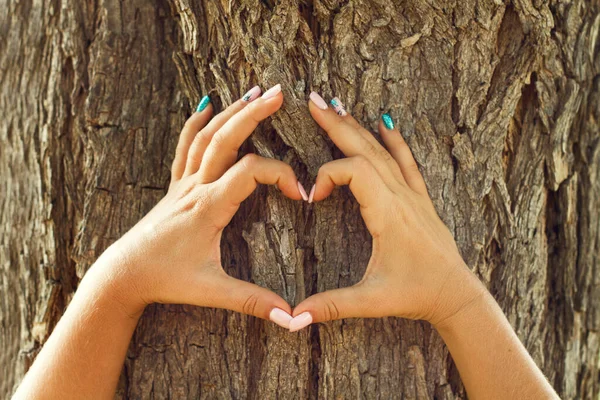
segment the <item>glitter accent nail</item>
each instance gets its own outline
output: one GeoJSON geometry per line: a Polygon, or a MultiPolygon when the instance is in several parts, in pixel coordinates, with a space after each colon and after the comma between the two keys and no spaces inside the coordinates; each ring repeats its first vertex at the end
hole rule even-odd
{"type": "Polygon", "coordinates": [[[382,120],[385,126],[388,130],[390,130],[394,129],[395,126],[393,121],[390,115],[386,113],[382,115],[382,120]]]}
{"type": "Polygon", "coordinates": [[[338,115],[342,116],[342,117],[347,115],[344,105],[340,100],[338,97],[334,97],[330,102],[331,105],[338,115]]]}

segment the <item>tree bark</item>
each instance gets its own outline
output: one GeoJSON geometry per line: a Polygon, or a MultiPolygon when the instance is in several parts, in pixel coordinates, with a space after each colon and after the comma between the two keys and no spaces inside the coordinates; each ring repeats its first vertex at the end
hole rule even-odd
{"type": "MultiPolygon", "coordinates": [[[[341,98],[355,117],[374,132],[381,113],[390,112],[414,153],[438,212],[452,231],[466,262],[493,292],[523,342],[563,399],[597,399],[599,394],[600,312],[600,1],[486,0],[411,2],[372,0],[218,0],[89,0],[8,0],[0,10],[0,178],[0,349],[0,396],[8,397],[27,370],[71,298],[81,277],[102,251],[140,219],[165,194],[178,133],[201,94],[209,93],[219,111],[256,83],[265,88],[281,82],[285,97],[284,108],[259,127],[243,150],[290,162],[302,182],[311,185],[321,164],[342,156],[309,116],[306,100],[310,90],[341,98]]],[[[227,311],[175,305],[153,305],[146,310],[129,349],[116,398],[376,398],[459,399],[467,397],[443,341],[427,323],[396,318],[347,320],[315,325],[299,334],[290,334],[270,323],[227,311]]],[[[222,237],[223,265],[231,275],[269,287],[294,305],[313,293],[353,284],[361,278],[370,255],[370,238],[351,193],[343,188],[326,201],[312,205],[286,200],[274,188],[260,188],[242,207],[222,237]]]]}

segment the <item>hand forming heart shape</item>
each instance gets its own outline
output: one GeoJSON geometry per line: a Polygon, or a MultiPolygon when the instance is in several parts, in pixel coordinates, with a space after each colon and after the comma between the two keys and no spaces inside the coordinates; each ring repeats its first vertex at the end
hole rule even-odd
{"type": "Polygon", "coordinates": [[[386,113],[378,128],[389,152],[347,112],[339,99],[333,98],[331,109],[317,93],[311,93],[309,107],[312,116],[348,158],[332,161],[322,166],[309,196],[298,181],[290,166],[280,161],[249,154],[236,162],[239,148],[260,122],[278,110],[284,102],[280,84],[276,85],[259,98],[260,88],[254,87],[241,99],[213,118],[211,103],[206,96],[182,130],[173,165],[171,184],[167,194],[146,217],[111,247],[102,257],[112,259],[115,266],[109,275],[120,277],[114,280],[121,301],[130,315],[137,315],[149,302],[180,303],[229,309],[268,319],[295,332],[311,323],[341,318],[399,316],[439,323],[481,294],[484,288],[463,263],[451,234],[436,214],[424,182],[409,148],[386,113]],[[363,279],[355,286],[316,294],[306,299],[293,310],[280,296],[256,285],[230,277],[221,267],[220,242],[222,232],[244,200],[255,190],[257,183],[276,184],[284,195],[295,200],[319,201],[328,197],[336,185],[348,185],[361,206],[361,213],[373,238],[372,256],[363,279]]]}
{"type": "Polygon", "coordinates": [[[207,98],[201,102],[197,111],[187,122],[181,134],[172,170],[172,179],[168,193],[142,221],[106,251],[87,272],[67,310],[40,353],[14,398],[113,398],[127,347],[145,305],[154,302],[191,304],[229,309],[266,318],[294,332],[311,323],[341,318],[397,316],[430,320],[448,346],[471,398],[558,398],[517,337],[497,304],[462,261],[451,234],[436,214],[412,154],[388,114],[383,115],[378,129],[389,152],[347,112],[337,97],[331,101],[332,110],[317,93],[311,93],[309,106],[312,116],[348,158],[332,161],[321,167],[311,193],[307,195],[290,167],[284,162],[248,155],[236,163],[239,147],[261,121],[279,109],[284,101],[279,84],[258,99],[261,90],[256,86],[240,100],[208,122],[213,111],[207,98]],[[276,184],[287,198],[310,201],[327,198],[336,185],[349,185],[361,208],[361,214],[373,238],[372,255],[362,280],[354,286],[316,294],[306,299],[293,310],[281,297],[266,289],[228,276],[221,267],[220,244],[222,232],[244,200],[256,187],[257,183],[276,184]],[[74,384],[64,385],[65,377],[70,377],[74,384]]]}

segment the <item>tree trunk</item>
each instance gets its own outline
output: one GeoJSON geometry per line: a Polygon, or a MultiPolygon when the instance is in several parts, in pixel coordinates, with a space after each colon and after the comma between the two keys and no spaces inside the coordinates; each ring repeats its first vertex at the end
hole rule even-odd
{"type": "MultiPolygon", "coordinates": [[[[210,93],[218,111],[256,84],[264,88],[281,82],[285,98],[284,107],[257,130],[242,151],[289,161],[303,183],[311,186],[320,165],[341,155],[309,116],[306,97],[311,90],[341,98],[355,117],[374,132],[380,115],[390,111],[414,153],[438,211],[452,232],[466,261],[495,295],[519,336],[560,395],[566,399],[599,398],[600,315],[600,40],[600,1],[480,0],[423,2],[310,0],[161,0],[8,0],[0,9],[0,191],[0,272],[0,397],[12,393],[69,302],[82,276],[100,253],[145,214],[165,194],[178,133],[201,94],[210,93]]],[[[441,339],[427,323],[394,318],[345,320],[317,325],[293,335],[270,323],[227,311],[175,305],[155,305],[147,308],[131,344],[117,393],[118,398],[372,398],[465,399],[464,387],[441,339]]],[[[222,237],[223,265],[231,275],[269,287],[294,305],[312,293],[353,284],[361,278],[370,255],[370,238],[350,192],[342,188],[326,201],[314,205],[286,200],[274,188],[260,188],[242,207],[222,237]]]]}

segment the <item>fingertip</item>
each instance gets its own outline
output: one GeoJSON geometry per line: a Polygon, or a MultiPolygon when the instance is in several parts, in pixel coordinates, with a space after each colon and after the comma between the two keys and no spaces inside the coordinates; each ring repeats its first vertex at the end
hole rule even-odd
{"type": "Polygon", "coordinates": [[[266,290],[270,293],[272,297],[271,296],[270,306],[266,308],[268,308],[268,310],[279,309],[287,313],[290,317],[291,319],[292,315],[292,307],[280,296],[276,293],[269,290],[270,289],[264,289],[266,290]]]}
{"type": "Polygon", "coordinates": [[[339,116],[344,117],[348,115],[348,114],[343,103],[338,97],[334,97],[330,102],[330,103],[334,110],[339,116]]]}
{"type": "Polygon", "coordinates": [[[330,107],[327,106],[323,109],[311,99],[309,102],[309,111],[314,119],[320,127],[326,131],[330,137],[335,130],[335,128],[343,127],[347,128],[352,127],[344,120],[347,118],[340,115],[334,110],[330,107]]]}
{"type": "Polygon", "coordinates": [[[270,290],[265,288],[259,287],[256,293],[256,297],[262,297],[263,300],[258,302],[263,304],[260,304],[257,308],[255,313],[249,313],[265,320],[272,320],[271,317],[274,309],[278,309],[285,313],[289,315],[291,320],[292,308],[284,299],[274,292],[270,290]]]}
{"type": "Polygon", "coordinates": [[[304,188],[298,180],[292,170],[286,165],[287,169],[289,169],[289,173],[283,173],[277,183],[278,187],[285,196],[293,200],[302,200],[306,201],[308,197],[304,188]]]}
{"type": "Polygon", "coordinates": [[[311,189],[308,198],[308,204],[313,203],[314,199],[315,192],[316,190],[316,184],[314,184],[311,189]]]}
{"type": "Polygon", "coordinates": [[[262,91],[262,89],[257,85],[253,87],[244,94],[238,101],[240,101],[247,104],[255,100],[261,95],[262,91]]]}
{"type": "Polygon", "coordinates": [[[391,131],[395,129],[395,124],[390,114],[386,113],[381,116],[381,120],[380,121],[383,126],[386,130],[391,131]]]}
{"type": "Polygon", "coordinates": [[[378,131],[382,137],[392,137],[393,139],[393,135],[400,135],[399,129],[395,127],[392,129],[388,129],[382,120],[380,120],[378,126],[378,131]]]}
{"type": "Polygon", "coordinates": [[[276,84],[265,92],[260,98],[263,104],[267,104],[273,109],[272,113],[276,111],[282,106],[284,99],[283,93],[282,91],[281,84],[276,84]]]}
{"type": "Polygon", "coordinates": [[[292,200],[298,201],[303,200],[301,201],[306,201],[305,197],[304,199],[304,194],[298,189],[297,184],[295,188],[295,189],[284,190],[284,189],[280,187],[280,189],[284,195],[292,200]]]}
{"type": "Polygon", "coordinates": [[[212,116],[212,112],[213,110],[212,105],[208,104],[202,111],[192,113],[186,120],[182,129],[182,133],[186,132],[194,136],[189,136],[190,142],[194,138],[196,134],[208,124],[212,116]]]}
{"type": "Polygon", "coordinates": [[[278,94],[271,98],[265,100],[270,104],[272,104],[278,108],[280,108],[282,105],[284,101],[284,97],[282,92],[279,92],[278,94]]]}
{"type": "Polygon", "coordinates": [[[283,94],[280,92],[271,97],[267,98],[260,98],[249,104],[250,110],[255,110],[258,120],[263,120],[276,112],[282,107],[284,98],[283,99],[283,94]]]}
{"type": "Polygon", "coordinates": [[[277,97],[283,97],[281,93],[281,84],[276,84],[270,88],[262,95],[262,99],[268,100],[269,99],[277,97]]]}
{"type": "Polygon", "coordinates": [[[317,307],[319,303],[319,297],[321,297],[317,294],[308,297],[294,307],[290,315],[295,318],[303,314],[307,314],[311,315],[312,322],[322,322],[317,311],[317,307]]]}
{"type": "Polygon", "coordinates": [[[311,190],[310,194],[309,195],[309,203],[312,203],[325,200],[333,191],[335,187],[336,186],[329,187],[316,184],[315,184],[311,190]]]}
{"type": "Polygon", "coordinates": [[[210,97],[211,96],[206,95],[202,97],[196,108],[196,113],[201,113],[208,109],[212,109],[212,103],[210,97]]]}
{"type": "Polygon", "coordinates": [[[295,332],[301,330],[309,325],[313,322],[313,318],[310,312],[302,312],[291,319],[289,323],[289,332],[295,332]]]}
{"type": "Polygon", "coordinates": [[[314,119],[321,125],[323,122],[327,122],[333,118],[340,118],[337,113],[328,107],[324,109],[320,107],[311,100],[308,103],[309,107],[309,111],[314,119]]]}
{"type": "Polygon", "coordinates": [[[290,322],[293,318],[290,313],[283,310],[279,308],[275,307],[271,311],[269,315],[269,320],[282,327],[282,328],[289,329],[290,322]]]}
{"type": "Polygon", "coordinates": [[[292,314],[292,307],[282,298],[278,295],[273,292],[272,292],[276,297],[273,302],[273,308],[277,308],[284,311],[285,312],[290,315],[291,318],[292,314]]]}
{"type": "Polygon", "coordinates": [[[382,120],[380,118],[378,125],[378,132],[382,135],[386,134],[390,131],[387,129],[386,129],[385,125],[384,125],[382,120]]]}
{"type": "Polygon", "coordinates": [[[313,91],[309,94],[309,99],[311,103],[319,109],[323,111],[327,110],[328,106],[324,99],[317,93],[313,91]]]}
{"type": "Polygon", "coordinates": [[[297,183],[298,190],[301,197],[304,201],[309,201],[309,198],[305,189],[299,180],[297,183]]]}
{"type": "Polygon", "coordinates": [[[194,124],[195,125],[199,123],[202,123],[203,127],[209,121],[213,114],[213,108],[212,104],[208,104],[202,111],[196,111],[191,114],[187,120],[186,123],[194,124]]]}
{"type": "Polygon", "coordinates": [[[311,189],[309,196],[309,204],[317,201],[321,201],[327,198],[332,193],[335,188],[335,184],[328,176],[325,168],[321,167],[318,173],[315,183],[311,189]]]}

